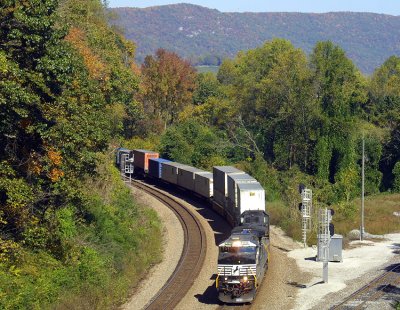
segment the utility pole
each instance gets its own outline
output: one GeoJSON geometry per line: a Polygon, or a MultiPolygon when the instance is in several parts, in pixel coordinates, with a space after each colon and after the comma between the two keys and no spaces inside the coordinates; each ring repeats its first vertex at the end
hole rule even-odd
{"type": "Polygon", "coordinates": [[[365,141],[364,136],[363,134],[362,143],[362,183],[361,210],[361,222],[360,237],[361,241],[363,241],[364,235],[364,184],[365,174],[364,170],[365,166],[365,141]]]}

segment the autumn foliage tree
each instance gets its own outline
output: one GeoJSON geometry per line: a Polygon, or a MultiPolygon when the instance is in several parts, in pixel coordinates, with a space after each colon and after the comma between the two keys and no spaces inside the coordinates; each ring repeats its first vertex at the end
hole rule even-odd
{"type": "MultiPolygon", "coordinates": [[[[79,206],[81,197],[77,188],[84,177],[95,174],[98,153],[106,149],[111,136],[110,112],[117,105],[126,105],[132,102],[137,83],[131,67],[134,52],[124,47],[123,40],[107,28],[107,23],[97,18],[96,27],[89,27],[89,22],[83,27],[77,22],[69,30],[60,19],[58,12],[58,0],[27,1],[6,1],[0,3],[0,211],[0,252],[23,245],[33,248],[51,248],[55,255],[63,255],[56,246],[59,242],[54,233],[55,227],[54,214],[72,201],[79,206]],[[99,34],[94,41],[93,28],[102,28],[107,30],[102,39],[99,34]],[[107,44],[115,48],[107,55],[107,44]],[[123,60],[123,51],[131,57],[123,60]],[[92,47],[97,44],[97,49],[92,47]]],[[[74,24],[70,13],[69,25],[74,24]]],[[[97,1],[98,7],[102,9],[102,4],[97,1]]]]}
{"type": "Polygon", "coordinates": [[[155,217],[150,222],[151,212],[139,212],[130,194],[121,182],[107,155],[103,154],[108,148],[112,138],[119,138],[122,131],[123,118],[134,102],[138,81],[133,60],[135,46],[110,28],[105,17],[108,13],[101,0],[60,0],[61,9],[57,0],[6,0],[0,2],[0,309],[30,309],[69,308],[83,304],[92,309],[111,309],[122,297],[136,276],[157,258],[146,260],[138,259],[138,253],[149,253],[142,240],[156,248],[154,240],[149,241],[151,235],[158,236],[155,217]],[[118,286],[117,295],[112,293],[118,286]]]}
{"type": "Polygon", "coordinates": [[[189,62],[182,59],[176,54],[159,48],[155,56],[147,56],[142,67],[142,82],[143,100],[145,111],[151,114],[154,119],[162,120],[164,127],[175,122],[179,113],[186,106],[192,103],[192,98],[195,85],[196,74],[189,62]]]}

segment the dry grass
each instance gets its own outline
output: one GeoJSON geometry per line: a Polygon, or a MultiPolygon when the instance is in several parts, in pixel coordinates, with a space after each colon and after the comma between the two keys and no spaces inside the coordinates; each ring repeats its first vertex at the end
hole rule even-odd
{"type": "MultiPolygon", "coordinates": [[[[374,196],[366,197],[365,202],[365,230],[369,233],[378,235],[392,233],[400,233],[400,218],[393,215],[394,212],[400,212],[400,194],[380,194],[374,196]]],[[[296,216],[297,211],[290,210],[288,206],[281,201],[267,202],[267,211],[270,216],[271,224],[279,226],[291,237],[297,240],[301,240],[301,226],[300,213],[296,216]]],[[[353,217],[349,218],[337,211],[333,217],[333,222],[335,226],[335,233],[340,234],[344,236],[344,246],[346,247],[349,241],[346,236],[352,229],[359,229],[360,225],[360,209],[361,203],[360,199],[356,199],[351,203],[356,207],[356,212],[353,217]]],[[[313,225],[313,231],[308,234],[308,245],[317,244],[316,236],[317,232],[316,219],[314,216],[313,225]]],[[[338,209],[333,206],[334,209],[338,209]]]]}
{"type": "MultiPolygon", "coordinates": [[[[379,234],[396,233],[400,232],[400,217],[393,215],[394,212],[400,212],[400,194],[378,194],[380,195],[370,196],[365,198],[364,225],[365,229],[368,233],[375,234],[379,234]]],[[[335,229],[337,233],[345,235],[350,231],[354,229],[359,229],[360,225],[360,219],[361,199],[357,199],[352,202],[357,208],[357,212],[352,219],[347,219],[341,215],[339,213],[332,218],[335,225],[335,229]]]]}

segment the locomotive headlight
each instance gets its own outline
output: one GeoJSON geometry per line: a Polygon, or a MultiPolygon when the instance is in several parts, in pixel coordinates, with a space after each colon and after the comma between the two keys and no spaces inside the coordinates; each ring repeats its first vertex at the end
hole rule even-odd
{"type": "Polygon", "coordinates": [[[246,276],[244,276],[243,279],[244,282],[247,282],[248,281],[248,277],[246,276]]]}
{"type": "Polygon", "coordinates": [[[235,241],[233,241],[232,246],[233,247],[241,247],[242,245],[241,241],[239,240],[235,241]]]}

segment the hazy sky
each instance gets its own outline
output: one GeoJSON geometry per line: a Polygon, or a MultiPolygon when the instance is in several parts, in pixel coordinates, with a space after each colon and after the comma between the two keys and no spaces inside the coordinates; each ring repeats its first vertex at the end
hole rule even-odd
{"type": "Polygon", "coordinates": [[[317,13],[321,12],[340,11],[369,12],[382,13],[394,15],[400,15],[400,0],[225,0],[221,1],[213,0],[190,0],[182,1],[160,0],[108,0],[109,7],[145,7],[159,5],[163,5],[182,2],[196,4],[211,8],[215,8],[224,12],[241,12],[245,11],[256,12],[313,12],[317,13]]]}

